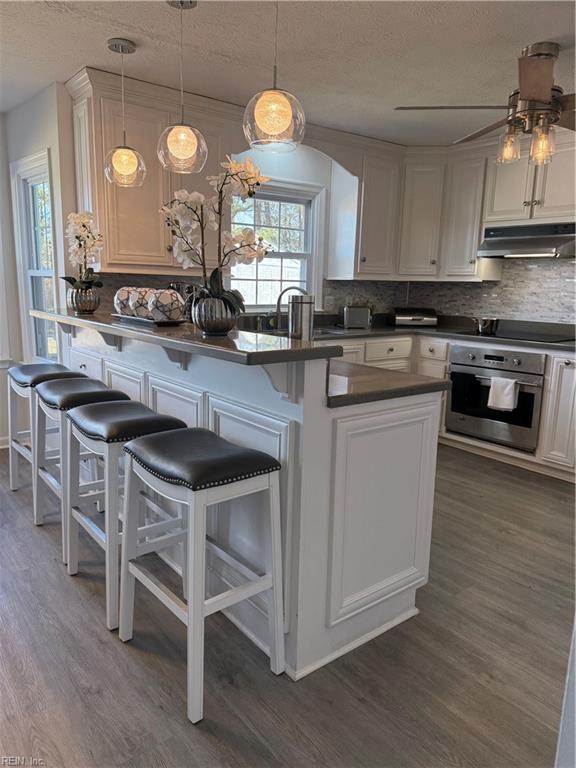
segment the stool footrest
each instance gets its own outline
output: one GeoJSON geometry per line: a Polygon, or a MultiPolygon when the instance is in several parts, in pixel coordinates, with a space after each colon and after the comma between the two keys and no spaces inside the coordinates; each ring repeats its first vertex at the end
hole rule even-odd
{"type": "Polygon", "coordinates": [[[180,529],[179,532],[184,534],[183,522],[182,518],[169,518],[171,519],[163,520],[160,522],[148,524],[138,528],[138,538],[154,536],[168,532],[176,527],[180,529]]]}
{"type": "Polygon", "coordinates": [[[243,601],[272,588],[272,575],[265,575],[215,596],[206,600],[204,604],[204,617],[223,610],[239,602],[243,601]]]}
{"type": "Polygon", "coordinates": [[[139,557],[152,552],[158,552],[174,545],[181,543],[184,539],[186,532],[181,530],[175,533],[167,534],[151,541],[139,543],[137,546],[137,552],[136,556],[139,557]]]}
{"type": "Polygon", "coordinates": [[[72,507],[71,513],[74,518],[95,541],[104,549],[106,544],[106,533],[95,524],[90,518],[85,515],[76,507],[72,507]]]}
{"type": "Polygon", "coordinates": [[[131,574],[146,587],[181,621],[187,626],[188,622],[188,613],[186,603],[167,587],[150,571],[141,565],[130,562],[128,568],[131,574]]]}

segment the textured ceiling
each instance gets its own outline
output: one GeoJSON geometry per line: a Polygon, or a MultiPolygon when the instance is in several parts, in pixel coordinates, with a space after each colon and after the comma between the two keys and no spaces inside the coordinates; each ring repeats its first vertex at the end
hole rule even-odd
{"type": "MultiPolygon", "coordinates": [[[[310,122],[404,144],[444,144],[501,117],[500,112],[404,113],[392,111],[398,104],[504,104],[508,93],[516,84],[516,59],[524,45],[540,40],[557,40],[563,47],[556,69],[556,82],[569,91],[574,91],[574,4],[570,2],[348,2],[280,1],[279,85],[298,94],[310,122]]],[[[7,111],[53,81],[64,81],[85,65],[118,73],[119,59],[105,48],[110,36],[127,36],[139,45],[137,52],[126,60],[126,74],[155,83],[173,86],[178,85],[177,48],[179,14],[161,0],[122,2],[0,2],[0,110],[7,111]]],[[[185,12],[185,90],[243,105],[253,93],[270,84],[273,55],[274,3],[268,2],[203,0],[195,11],[185,12]]]]}

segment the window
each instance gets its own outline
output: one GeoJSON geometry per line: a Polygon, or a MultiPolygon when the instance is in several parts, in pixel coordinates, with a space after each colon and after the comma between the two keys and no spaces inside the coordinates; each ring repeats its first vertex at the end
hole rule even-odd
{"type": "Polygon", "coordinates": [[[53,311],[55,307],[55,281],[52,203],[50,190],[48,156],[46,152],[17,162],[12,167],[14,209],[17,239],[18,270],[24,347],[26,359],[38,358],[56,361],[58,354],[56,328],[54,322],[29,317],[30,308],[53,311]]]}
{"type": "MultiPolygon", "coordinates": [[[[275,305],[280,292],[287,287],[296,285],[308,291],[310,285],[311,229],[311,201],[297,197],[259,193],[259,197],[245,200],[235,196],[232,202],[232,227],[234,232],[249,226],[273,248],[262,261],[236,265],[231,268],[231,287],[242,292],[246,305],[262,307],[275,305]]],[[[283,302],[287,303],[290,292],[283,297],[283,302]]]]}

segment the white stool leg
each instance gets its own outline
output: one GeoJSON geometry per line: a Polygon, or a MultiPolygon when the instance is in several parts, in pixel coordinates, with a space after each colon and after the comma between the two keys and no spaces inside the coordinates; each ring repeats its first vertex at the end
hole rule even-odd
{"type": "Polygon", "coordinates": [[[190,491],[188,498],[189,521],[188,530],[188,555],[189,559],[188,578],[187,678],[187,714],[190,721],[195,723],[201,720],[203,716],[204,637],[205,568],[206,528],[206,491],[190,491]]]}
{"type": "Polygon", "coordinates": [[[120,639],[125,642],[131,640],[133,636],[134,600],[135,588],[135,578],[129,569],[130,561],[136,558],[141,508],[139,491],[142,485],[140,480],[133,470],[133,459],[128,454],[125,465],[124,508],[124,515],[122,535],[122,548],[121,571],[119,633],[120,639]]]}
{"type": "Polygon", "coordinates": [[[272,672],[278,675],[285,671],[284,621],[283,616],[283,588],[281,538],[280,497],[279,488],[279,472],[274,472],[269,475],[269,515],[268,538],[266,550],[266,564],[267,572],[272,575],[273,586],[268,592],[268,615],[270,646],[270,664],[272,672]]]}
{"type": "MultiPolygon", "coordinates": [[[[180,551],[182,578],[182,582],[183,596],[185,600],[188,600],[188,570],[189,566],[188,559],[188,543],[185,538],[180,545],[180,551]]],[[[182,515],[183,523],[182,523],[184,530],[188,530],[188,519],[189,517],[187,505],[182,505],[181,513],[182,515]]]]}
{"type": "Polygon", "coordinates": [[[67,458],[68,444],[66,438],[66,428],[67,420],[65,412],[61,411],[59,415],[60,451],[60,473],[61,495],[61,524],[62,546],[62,559],[64,564],[67,564],[68,557],[67,548],[68,534],[67,536],[68,520],[67,511],[69,503],[67,495],[68,487],[66,476],[68,465],[67,458]]]}
{"type": "Polygon", "coordinates": [[[8,380],[8,420],[9,442],[9,474],[10,490],[14,491],[19,489],[19,454],[13,446],[13,440],[17,440],[18,428],[18,402],[19,396],[13,388],[11,383],[11,379],[8,380]]]}
{"type": "Polygon", "coordinates": [[[63,491],[63,500],[65,497],[65,512],[67,520],[67,571],[69,575],[75,575],[78,571],[79,524],[72,514],[72,508],[79,505],[80,446],[73,433],[71,421],[66,418],[65,438],[67,445],[66,453],[65,482],[65,491],[63,491]]]}
{"type": "Polygon", "coordinates": [[[46,415],[38,403],[39,397],[34,393],[30,401],[31,407],[34,411],[34,428],[32,431],[32,465],[33,487],[33,517],[35,525],[42,525],[44,520],[43,508],[45,496],[42,491],[44,485],[39,476],[40,468],[44,466],[45,462],[46,446],[46,415]]]}
{"type": "Polygon", "coordinates": [[[104,475],[105,493],[105,520],[106,542],[105,550],[106,592],[106,626],[111,630],[118,628],[119,610],[118,606],[119,598],[119,564],[118,560],[119,548],[119,458],[122,452],[122,445],[109,444],[106,446],[104,475]]]}

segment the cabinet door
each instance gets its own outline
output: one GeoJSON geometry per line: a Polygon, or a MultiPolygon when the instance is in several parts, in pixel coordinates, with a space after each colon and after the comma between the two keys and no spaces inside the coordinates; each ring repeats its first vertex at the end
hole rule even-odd
{"type": "Polygon", "coordinates": [[[484,221],[512,221],[529,219],[531,208],[530,202],[533,198],[534,186],[534,167],[528,164],[528,145],[523,146],[523,156],[519,161],[508,164],[497,163],[495,153],[489,158],[486,179],[486,187],[484,221]]]}
{"type": "Polygon", "coordinates": [[[546,406],[541,426],[542,433],[541,444],[541,457],[545,460],[569,467],[575,467],[575,435],[576,361],[572,358],[553,357],[551,361],[550,375],[546,395],[546,406]]]}
{"type": "Polygon", "coordinates": [[[480,237],[482,205],[486,161],[483,157],[454,161],[449,168],[448,183],[448,192],[444,211],[441,254],[441,274],[448,276],[475,276],[477,268],[477,251],[480,237]]]}
{"type": "Polygon", "coordinates": [[[149,375],[147,388],[148,392],[147,403],[156,412],[182,419],[190,428],[204,427],[204,394],[200,390],[196,390],[188,386],[167,380],[161,377],[149,375]]]}
{"type": "Polygon", "coordinates": [[[131,399],[136,401],[145,402],[145,373],[137,369],[115,362],[104,361],[104,383],[111,388],[119,390],[128,395],[131,399]]]}
{"type": "Polygon", "coordinates": [[[439,251],[439,242],[443,193],[444,163],[434,164],[408,165],[405,172],[404,197],[400,250],[399,273],[405,275],[437,275],[437,263],[439,251]]]}
{"type": "MultiPolygon", "coordinates": [[[[160,210],[161,206],[169,200],[169,179],[157,158],[156,149],[158,138],[168,123],[169,113],[152,108],[126,104],[126,125],[128,142],[143,155],[147,170],[146,178],[142,187],[130,189],[107,183],[104,187],[105,201],[105,224],[106,229],[104,263],[108,270],[120,271],[124,268],[140,271],[157,267],[172,267],[173,263],[168,234],[160,210]]],[[[122,121],[121,104],[116,100],[104,99],[102,103],[103,156],[112,148],[122,143],[122,121]]]]}
{"type": "Polygon", "coordinates": [[[396,250],[399,209],[401,160],[384,158],[366,154],[364,158],[360,234],[357,271],[362,274],[393,274],[396,269],[396,250]]]}
{"type": "Polygon", "coordinates": [[[574,219],[576,204],[575,188],[576,184],[576,150],[573,132],[567,132],[569,136],[558,136],[557,151],[550,164],[537,168],[536,185],[532,210],[532,218],[539,219],[564,220],[569,221],[574,219]]]}
{"type": "Polygon", "coordinates": [[[343,345],[344,352],[342,358],[336,358],[347,362],[358,363],[364,363],[364,344],[352,344],[350,345],[343,345]]]}

